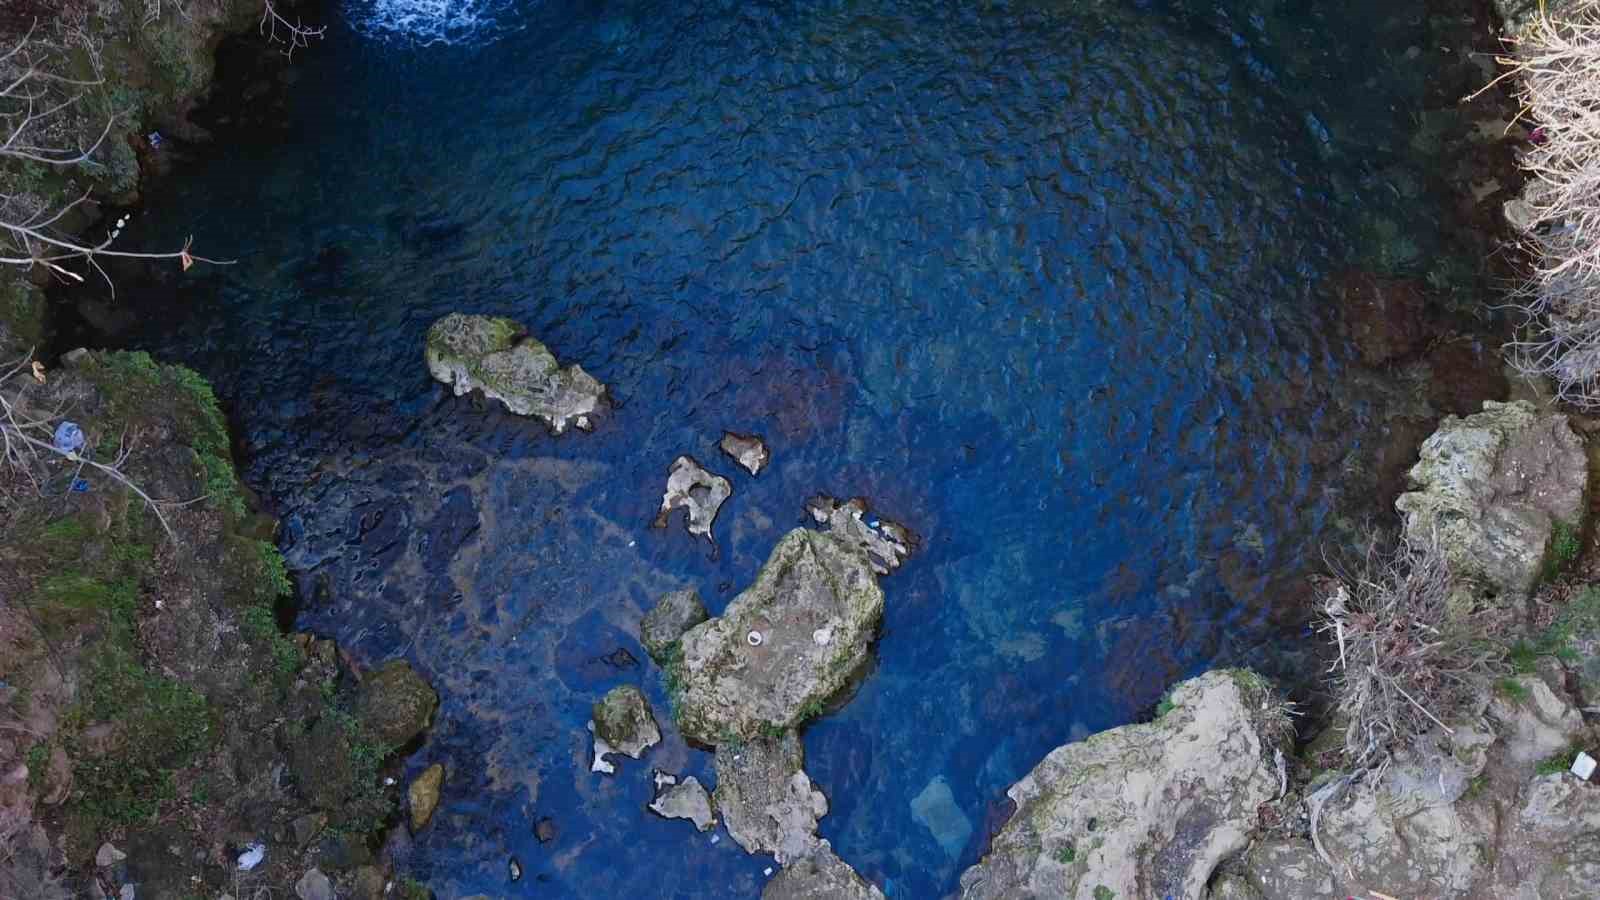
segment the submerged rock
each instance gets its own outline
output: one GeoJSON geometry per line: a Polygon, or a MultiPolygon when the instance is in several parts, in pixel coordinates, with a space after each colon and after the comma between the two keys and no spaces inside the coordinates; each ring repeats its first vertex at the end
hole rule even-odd
{"type": "Polygon", "coordinates": [[[644,750],[660,742],[661,735],[648,702],[636,686],[626,685],[614,688],[593,706],[592,713],[597,747],[602,741],[611,748],[634,759],[639,759],[644,750]]]}
{"type": "Polygon", "coordinates": [[[409,785],[408,792],[412,833],[421,831],[429,822],[438,805],[443,779],[445,773],[443,765],[437,763],[430,766],[409,785]]]}
{"type": "Polygon", "coordinates": [[[1463,418],[1448,416],[1422,446],[1419,461],[1408,474],[1414,489],[1396,500],[1407,537],[1418,542],[1436,539],[1458,575],[1475,581],[1497,596],[1520,597],[1530,592],[1550,567],[1553,540],[1564,530],[1575,541],[1582,528],[1588,477],[1584,447],[1563,414],[1541,413],[1524,401],[1505,403],[1487,401],[1482,412],[1463,418]]]}
{"type": "Polygon", "coordinates": [[[770,451],[760,436],[735,432],[725,432],[719,444],[720,449],[752,475],[758,475],[760,470],[766,466],[770,459],[770,451]]]}
{"type": "Polygon", "coordinates": [[[575,364],[562,368],[554,355],[519,323],[507,318],[473,315],[451,314],[435,322],[427,334],[425,357],[432,377],[452,387],[457,397],[475,390],[500,401],[514,414],[542,418],[557,435],[573,425],[586,431],[592,427],[591,417],[604,408],[605,386],[575,364]]]}
{"type": "Polygon", "coordinates": [[[716,754],[716,804],[733,839],[749,853],[772,853],[780,864],[807,856],[818,848],[817,824],[828,808],[826,797],[816,789],[803,769],[803,746],[794,731],[787,731],[776,737],[758,737],[738,747],[721,747],[716,754]]]}
{"type": "Polygon", "coordinates": [[[791,862],[765,886],[760,900],[883,900],[884,895],[876,886],[869,883],[838,857],[827,840],[821,840],[814,851],[805,857],[791,862]]]}
{"type": "Polygon", "coordinates": [[[952,791],[943,776],[937,776],[911,801],[912,818],[925,827],[953,861],[960,856],[972,834],[973,830],[970,820],[955,802],[952,791]]]}
{"type": "Polygon", "coordinates": [[[691,456],[683,455],[674,460],[669,470],[667,485],[658,514],[652,527],[665,528],[673,510],[681,507],[686,510],[686,530],[692,535],[700,535],[715,543],[712,527],[721,506],[732,494],[731,484],[727,479],[704,470],[691,456]]]}
{"type": "Polygon", "coordinates": [[[964,900],[1103,896],[1102,887],[1116,897],[1204,897],[1207,882],[1220,861],[1246,848],[1260,805],[1278,796],[1280,786],[1273,755],[1288,730],[1280,705],[1260,678],[1244,671],[1211,672],[1176,686],[1170,697],[1173,709],[1154,722],[1117,728],[1056,749],[1007,792],[1017,810],[994,838],[989,853],[960,877],[964,900]]]}
{"type": "Polygon", "coordinates": [[[680,638],[681,656],[670,663],[677,721],[684,736],[707,745],[747,741],[759,735],[796,727],[819,712],[842,688],[867,659],[883,609],[883,594],[865,556],[838,537],[798,528],[781,539],[753,583],[730,603],[723,615],[699,624],[680,638]]]}
{"type": "Polygon", "coordinates": [[[659,662],[666,658],[669,650],[687,631],[708,619],[708,614],[697,592],[693,588],[666,593],[640,621],[640,640],[648,652],[659,662]]]}
{"type": "Polygon", "coordinates": [[[702,832],[708,831],[715,827],[716,821],[712,808],[711,796],[695,777],[691,776],[679,782],[674,776],[657,776],[658,793],[647,809],[667,819],[688,819],[702,832]]]}
{"type": "Polygon", "coordinates": [[[363,677],[356,700],[356,715],[375,739],[386,747],[399,748],[408,744],[427,728],[438,705],[438,695],[406,661],[394,660],[363,677]]]}
{"type": "Polygon", "coordinates": [[[1378,366],[1407,356],[1419,349],[1425,337],[1422,320],[1424,303],[1422,287],[1413,280],[1385,279],[1364,271],[1354,270],[1337,277],[1334,290],[1340,301],[1341,324],[1344,334],[1354,344],[1367,366],[1378,366]]]}
{"type": "Polygon", "coordinates": [[[841,504],[828,495],[819,495],[807,502],[807,508],[816,522],[860,549],[868,556],[875,572],[881,575],[888,574],[899,568],[902,563],[916,548],[918,540],[915,534],[900,524],[870,515],[866,499],[857,497],[841,504]]]}

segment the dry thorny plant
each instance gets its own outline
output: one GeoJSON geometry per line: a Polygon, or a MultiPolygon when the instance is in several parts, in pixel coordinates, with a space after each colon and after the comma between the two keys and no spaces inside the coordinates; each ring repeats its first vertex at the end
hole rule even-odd
{"type": "Polygon", "coordinates": [[[258,30],[271,43],[284,45],[283,53],[291,59],[295,50],[307,47],[312,39],[320,39],[324,36],[325,26],[307,26],[297,17],[292,23],[277,11],[273,0],[266,0],[258,30]]]}
{"type": "Polygon", "coordinates": [[[0,522],[10,517],[24,502],[17,494],[18,489],[32,496],[46,496],[52,482],[74,485],[87,470],[99,473],[133,493],[153,512],[170,540],[177,541],[164,508],[193,504],[204,497],[183,501],[161,501],[152,497],[123,471],[132,453],[133,444],[126,433],[120,436],[116,453],[107,461],[94,460],[92,452],[59,446],[53,436],[69,410],[60,405],[42,410],[26,400],[31,386],[43,383],[47,377],[43,366],[33,359],[31,352],[8,364],[0,363],[0,467],[9,478],[0,482],[0,522]],[[6,487],[7,479],[17,487],[6,487]]]}
{"type": "Polygon", "coordinates": [[[175,251],[139,252],[111,249],[121,230],[113,229],[97,242],[84,241],[60,229],[61,223],[90,198],[87,189],[66,203],[54,201],[41,185],[45,180],[20,177],[28,168],[63,175],[102,166],[97,157],[132,111],[113,111],[97,117],[85,99],[105,85],[100,46],[76,18],[64,14],[46,26],[35,19],[20,37],[0,48],[0,162],[12,176],[0,184],[0,265],[31,269],[39,266],[63,280],[82,283],[86,277],[65,265],[76,260],[103,278],[114,294],[116,288],[98,260],[105,257],[176,260],[186,270],[197,261],[228,264],[191,253],[192,238],[175,251]],[[88,77],[70,76],[69,56],[87,60],[88,77]]]}
{"type": "Polygon", "coordinates": [[[1550,377],[1561,400],[1585,409],[1600,409],[1600,0],[1581,0],[1564,8],[1560,21],[1549,18],[1543,9],[1511,45],[1512,52],[1499,60],[1506,70],[1491,85],[1510,79],[1515,83],[1522,106],[1517,119],[1528,127],[1533,138],[1519,161],[1528,179],[1523,198],[1536,224],[1521,239],[1530,261],[1530,275],[1513,293],[1510,305],[1524,316],[1522,335],[1509,346],[1514,364],[1525,374],[1550,377]]]}

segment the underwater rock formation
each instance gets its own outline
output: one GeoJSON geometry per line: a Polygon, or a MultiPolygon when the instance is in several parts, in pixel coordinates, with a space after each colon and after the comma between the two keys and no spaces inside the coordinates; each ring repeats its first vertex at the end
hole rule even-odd
{"type": "Polygon", "coordinates": [[[794,731],[786,731],[777,737],[760,736],[738,746],[721,747],[716,754],[715,802],[733,839],[749,853],[771,853],[781,865],[808,855],[818,848],[817,821],[828,812],[828,802],[803,770],[803,746],[794,731]]]}
{"type": "Polygon", "coordinates": [[[753,476],[758,474],[770,461],[770,450],[760,436],[735,432],[725,432],[719,444],[719,448],[753,476]]]}
{"type": "Polygon", "coordinates": [[[818,495],[807,502],[807,508],[814,520],[832,533],[846,540],[866,553],[875,572],[883,576],[896,570],[918,545],[918,537],[902,525],[870,515],[867,501],[863,498],[854,498],[842,504],[828,495],[818,495]]]}
{"type": "Polygon", "coordinates": [[[651,656],[659,662],[667,659],[671,648],[687,631],[708,619],[708,614],[697,592],[693,588],[666,593],[640,621],[640,641],[651,656]]]}
{"type": "Polygon", "coordinates": [[[1211,672],[1178,685],[1169,697],[1173,708],[1154,722],[1120,727],[1056,749],[1008,792],[1017,810],[994,838],[989,853],[961,876],[962,896],[968,900],[1105,896],[1126,897],[1202,897],[1218,862],[1245,849],[1257,820],[1257,808],[1282,792],[1273,756],[1290,732],[1282,706],[1259,677],[1243,671],[1211,672]]]}
{"type": "Polygon", "coordinates": [[[433,323],[427,335],[425,357],[433,378],[452,387],[457,397],[479,389],[488,397],[500,400],[511,413],[543,419],[557,435],[572,425],[586,431],[592,427],[592,417],[604,408],[606,387],[575,363],[562,368],[554,355],[519,323],[507,318],[453,313],[433,323]]]}
{"type": "Polygon", "coordinates": [[[884,596],[865,555],[841,538],[801,528],[791,531],[777,544],[752,585],[737,596],[722,614],[694,627],[680,638],[681,655],[668,664],[677,721],[683,736],[707,746],[744,742],[777,729],[793,729],[820,712],[866,660],[883,611],[884,596]]]}
{"type": "Polygon", "coordinates": [[[445,772],[443,764],[435,763],[427,768],[424,772],[412,781],[408,788],[408,795],[411,825],[413,833],[421,831],[429,822],[438,805],[442,785],[445,772]]]}
{"type": "Polygon", "coordinates": [[[676,458],[669,469],[667,485],[657,517],[652,524],[656,528],[665,528],[672,511],[682,506],[686,511],[685,528],[692,535],[704,536],[715,545],[712,527],[722,505],[732,494],[731,484],[727,479],[709,472],[700,466],[691,456],[683,455],[676,458]]]}
{"type": "Polygon", "coordinates": [[[1581,533],[1587,492],[1588,471],[1583,445],[1563,414],[1539,412],[1525,401],[1506,403],[1486,401],[1481,412],[1462,418],[1448,416],[1422,445],[1419,462],[1408,473],[1413,489],[1396,500],[1408,539],[1420,542],[1436,540],[1459,576],[1473,580],[1493,594],[1506,597],[1524,597],[1549,570],[1553,539],[1563,530],[1574,538],[1581,533]]]}

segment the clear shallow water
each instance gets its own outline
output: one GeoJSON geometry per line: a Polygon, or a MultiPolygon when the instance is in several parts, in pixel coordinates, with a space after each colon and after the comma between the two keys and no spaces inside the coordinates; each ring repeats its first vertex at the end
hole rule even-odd
{"type": "Polygon", "coordinates": [[[1397,60],[1426,33],[1380,4],[1202,3],[675,2],[550,3],[359,0],[341,9],[324,43],[300,55],[284,142],[241,144],[154,192],[133,241],[196,233],[206,252],[241,260],[154,292],[186,313],[133,341],[212,377],[233,412],[248,477],[285,521],[284,548],[306,598],[298,624],[335,637],[363,660],[409,657],[443,693],[438,725],[412,765],[449,764],[442,808],[430,828],[398,853],[443,896],[756,897],[767,861],[647,814],[650,766],[709,777],[710,759],[675,740],[607,780],[586,772],[588,706],[613,684],[641,683],[666,717],[661,681],[632,636],[637,618],[663,590],[692,584],[716,612],[744,585],[814,492],[863,496],[925,537],[923,552],[891,579],[878,665],[851,703],[807,731],[808,768],[834,805],[822,828],[843,856],[897,897],[940,897],[975,858],[1004,789],[1058,743],[1132,719],[1177,678],[1214,664],[1245,662],[1293,673],[1301,611],[1282,585],[1313,559],[1331,516],[1361,506],[1339,495],[1341,460],[1371,436],[1375,398],[1350,376],[1318,285],[1336,270],[1423,255],[1444,201],[1404,190],[1407,113],[1424,73],[1397,60]],[[446,396],[422,366],[422,333],[449,311],[509,314],[610,385],[619,405],[594,434],[550,438],[539,425],[446,396]],[[735,482],[716,529],[721,551],[649,527],[670,460],[686,451],[735,482]],[[912,799],[941,777],[972,825],[970,838],[939,841],[913,816],[912,799]],[[714,449],[724,427],[766,434],[775,463],[752,480],[714,449]],[[1382,73],[1379,90],[1351,90],[1350,73],[1382,73]],[[1386,228],[1416,242],[1397,251],[1372,239],[1386,228]],[[560,835],[540,846],[532,825],[548,815],[560,835]],[[527,873],[508,885],[508,856],[527,873]]]}

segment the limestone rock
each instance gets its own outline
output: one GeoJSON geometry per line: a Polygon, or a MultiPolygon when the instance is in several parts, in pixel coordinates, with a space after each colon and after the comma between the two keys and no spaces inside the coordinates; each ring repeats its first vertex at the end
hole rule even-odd
{"type": "Polygon", "coordinates": [[[303,874],[295,886],[296,896],[302,900],[335,900],[335,894],[330,878],[317,868],[312,868],[303,874]]]}
{"type": "Polygon", "coordinates": [[[884,895],[876,886],[869,883],[838,857],[827,840],[822,840],[811,854],[790,863],[763,888],[761,900],[883,900],[884,895]]]}
{"type": "Polygon", "coordinates": [[[1249,880],[1263,900],[1301,900],[1305,898],[1335,896],[1335,880],[1333,874],[1317,854],[1309,841],[1275,839],[1259,842],[1248,851],[1245,862],[1249,880]]]}
{"type": "Polygon", "coordinates": [[[1563,698],[1555,694],[1543,679],[1530,675],[1517,678],[1525,693],[1525,697],[1513,699],[1497,691],[1489,708],[1489,715],[1499,724],[1497,729],[1505,743],[1505,757],[1509,762],[1530,766],[1564,751],[1572,745],[1584,728],[1582,714],[1563,698]]]}
{"type": "MultiPolygon", "coordinates": [[[[716,821],[711,804],[711,797],[695,777],[691,776],[679,782],[675,780],[656,796],[648,808],[665,819],[689,819],[701,833],[715,828],[716,821]]],[[[663,786],[658,780],[658,787],[663,786]]]]}
{"type": "Polygon", "coordinates": [[[413,833],[421,831],[429,822],[438,805],[445,771],[442,764],[436,763],[430,766],[409,785],[408,794],[410,809],[411,825],[413,833]]]}
{"type": "Polygon", "coordinates": [[[1583,445],[1562,414],[1538,412],[1527,402],[1502,403],[1486,401],[1482,412],[1463,418],[1448,416],[1422,446],[1419,460],[1408,475],[1414,489],[1396,500],[1407,537],[1420,542],[1436,538],[1458,575],[1470,578],[1497,595],[1520,598],[1532,590],[1543,575],[1558,526],[1581,530],[1587,486],[1587,467],[1583,445]]]}
{"type": "Polygon", "coordinates": [[[867,659],[883,610],[884,597],[866,557],[839,537],[798,528],[781,539],[753,583],[730,603],[723,615],[699,624],[680,638],[681,657],[672,663],[676,712],[680,730],[687,738],[707,745],[745,741],[772,730],[797,727],[837,694],[867,659]]]}
{"type": "Polygon", "coordinates": [[[897,569],[914,550],[918,541],[916,535],[902,525],[870,515],[866,499],[857,497],[841,504],[828,495],[818,495],[807,502],[807,508],[816,522],[866,553],[875,572],[883,576],[897,569]]]}
{"type": "Polygon", "coordinates": [[[719,444],[721,450],[736,461],[744,469],[754,476],[767,465],[770,459],[770,451],[760,436],[735,432],[725,432],[719,444]]]}
{"type": "Polygon", "coordinates": [[[715,802],[733,839],[749,853],[772,853],[780,864],[809,855],[818,845],[817,822],[829,809],[825,796],[813,786],[803,767],[803,747],[794,731],[787,731],[778,737],[758,737],[738,747],[728,746],[717,749],[715,802]]]}
{"type": "Polygon", "coordinates": [[[960,877],[964,900],[1089,897],[1102,887],[1117,897],[1201,897],[1218,862],[1245,849],[1260,805],[1278,795],[1279,783],[1272,757],[1287,729],[1279,703],[1259,677],[1240,671],[1212,672],[1178,685],[1170,697],[1175,707],[1155,722],[1120,727],[1056,749],[1008,792],[1017,810],[994,838],[989,853],[960,877]]]}
{"type": "Polygon", "coordinates": [[[438,705],[438,694],[404,660],[394,660],[363,677],[356,700],[356,715],[373,737],[384,746],[392,748],[404,747],[427,728],[438,705]]]}
{"type": "Polygon", "coordinates": [[[660,742],[661,735],[648,701],[636,686],[625,685],[611,689],[592,709],[595,736],[598,742],[602,741],[610,747],[634,759],[639,759],[644,750],[660,742]]]}
{"type": "Polygon", "coordinates": [[[672,511],[682,506],[686,511],[686,530],[692,535],[704,536],[715,544],[712,527],[721,506],[732,494],[731,484],[727,479],[704,470],[691,456],[683,455],[674,460],[669,470],[667,485],[658,514],[652,527],[665,528],[672,511]]]}
{"type": "Polygon", "coordinates": [[[501,402],[514,414],[541,418],[559,435],[572,424],[585,431],[592,427],[591,417],[604,408],[606,387],[576,364],[561,367],[554,355],[519,323],[511,319],[476,315],[451,314],[435,322],[427,334],[425,358],[432,377],[452,387],[457,397],[476,389],[501,402]]]}
{"type": "Polygon", "coordinates": [[[125,859],[128,855],[109,842],[105,842],[98,848],[95,859],[96,866],[102,868],[108,868],[125,859]]]}
{"type": "Polygon", "coordinates": [[[693,588],[666,593],[640,622],[640,640],[647,651],[658,661],[665,659],[668,649],[693,627],[707,620],[709,616],[697,592],[693,588]]]}

